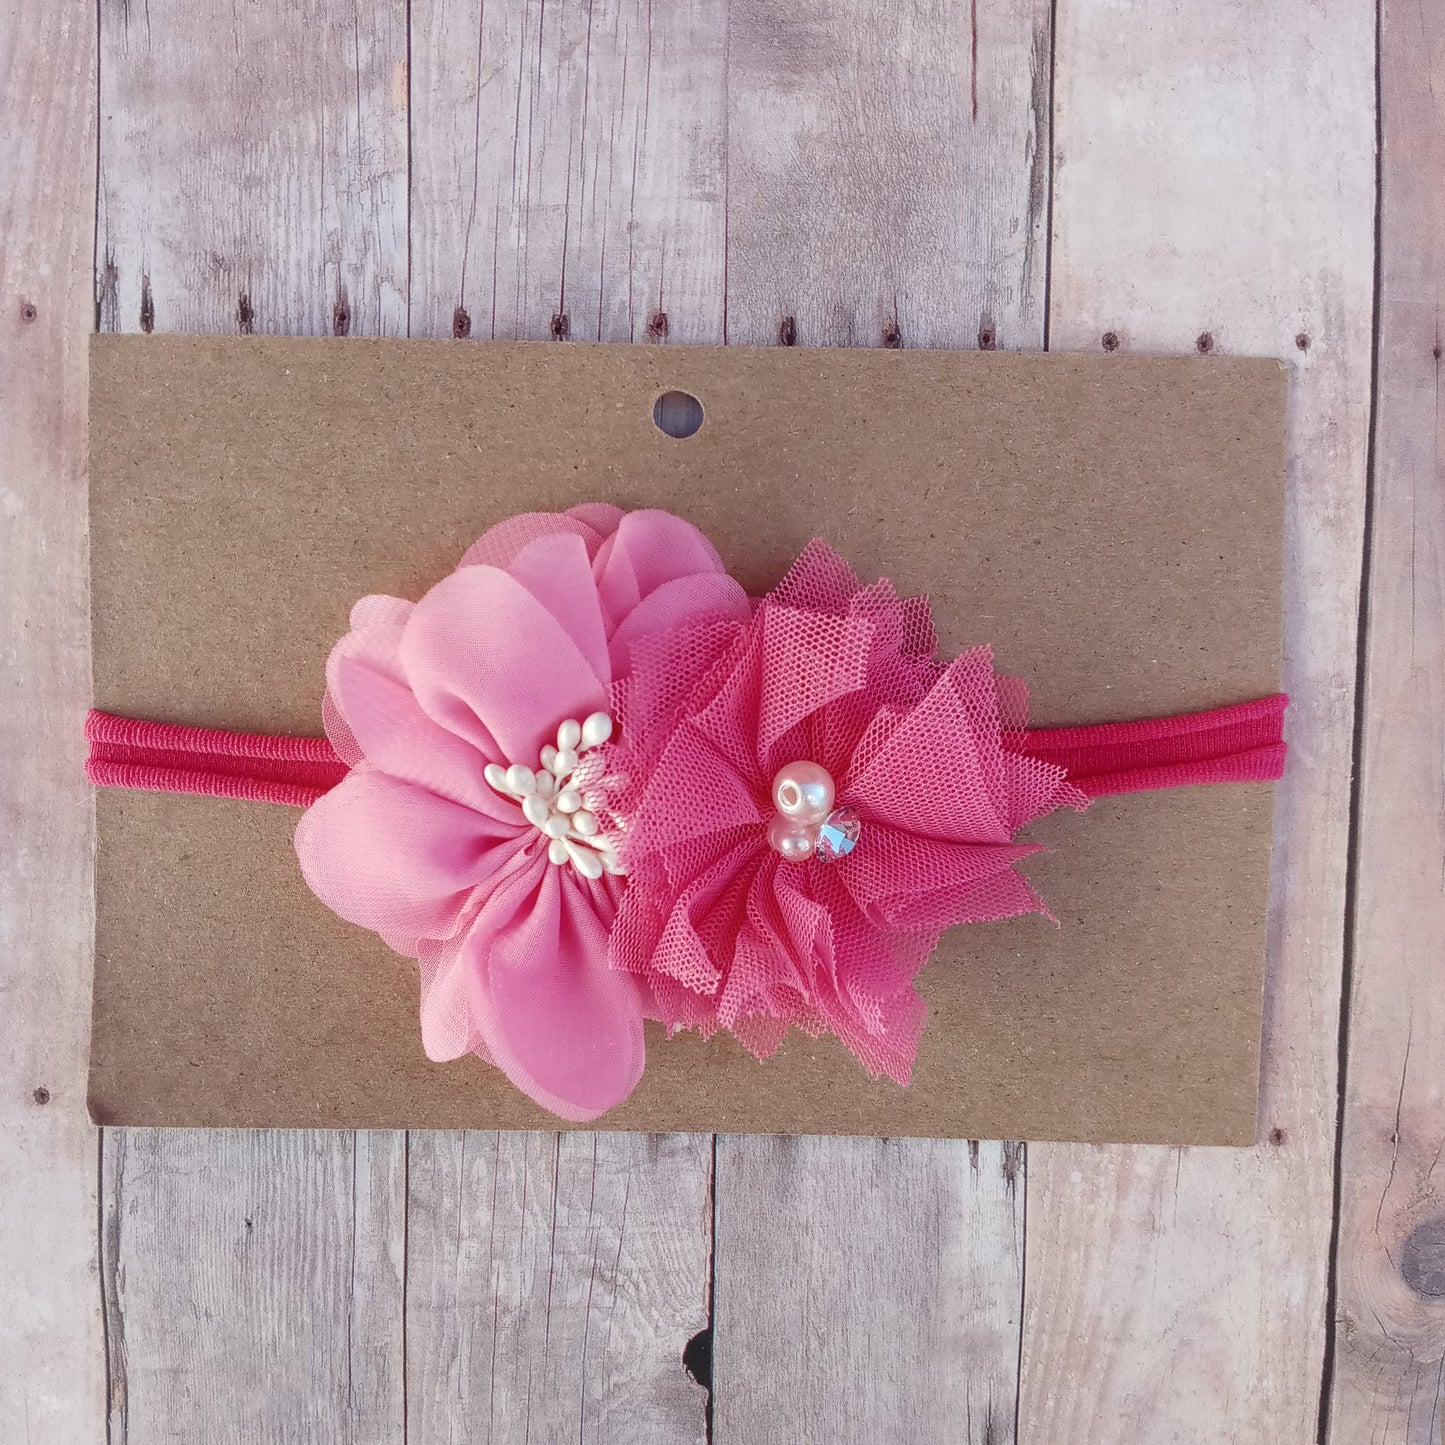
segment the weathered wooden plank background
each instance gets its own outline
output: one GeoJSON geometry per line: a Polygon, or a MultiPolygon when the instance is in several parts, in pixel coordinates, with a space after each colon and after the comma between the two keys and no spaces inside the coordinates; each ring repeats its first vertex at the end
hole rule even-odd
{"type": "Polygon", "coordinates": [[[0,1111],[0,1438],[42,1441],[555,1441],[1382,1442],[1439,1445],[1445,1360],[1445,989],[1445,754],[1445,524],[1438,425],[1444,24],[1429,6],[1370,0],[914,0],[896,7],[832,0],[386,0],[364,12],[335,0],[146,0],[25,7],[0,4],[0,620],[5,640],[0,775],[0,1000],[12,1039],[0,1111]],[[603,1135],[106,1133],[100,1148],[83,1115],[90,822],[77,745],[87,690],[84,518],[84,341],[101,328],[799,344],[1229,351],[1285,356],[1294,370],[1286,602],[1294,764],[1279,796],[1260,1146],[1243,1151],[603,1135]]]}
{"type": "Polygon", "coordinates": [[[1373,11],[1363,4],[1300,5],[1291,0],[1116,0],[1109,4],[1063,2],[1056,46],[1054,219],[1049,340],[1054,347],[1252,353],[1287,358],[1292,365],[1284,687],[1291,693],[1289,774],[1277,789],[1259,1146],[1255,1150],[1031,1148],[1021,1440],[1314,1440],[1321,1396],[1334,1173],[1339,1006],[1344,942],[1357,631],[1370,390],[1374,178],[1373,11]]]}

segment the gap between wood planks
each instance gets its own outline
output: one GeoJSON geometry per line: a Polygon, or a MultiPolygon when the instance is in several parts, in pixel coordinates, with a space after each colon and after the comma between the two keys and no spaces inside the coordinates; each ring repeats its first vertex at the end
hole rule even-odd
{"type": "MultiPolygon", "coordinates": [[[[1379,405],[1382,283],[1383,121],[1382,88],[1382,0],[1375,0],[1375,144],[1370,389],[1366,442],[1364,507],[1352,727],[1351,767],[1344,903],[1331,1225],[1326,1280],[1326,1315],[1318,1413],[1317,1445],[1329,1445],[1336,1359],[1339,1288],[1339,1257],[1343,1212],[1343,1163],[1347,1104],[1351,1001],[1355,972],[1361,826],[1362,780],[1368,683],[1368,623],[1372,576],[1377,428],[1379,405]]],[[[1310,338],[1301,332],[1295,344],[1306,351],[1310,338]]]]}

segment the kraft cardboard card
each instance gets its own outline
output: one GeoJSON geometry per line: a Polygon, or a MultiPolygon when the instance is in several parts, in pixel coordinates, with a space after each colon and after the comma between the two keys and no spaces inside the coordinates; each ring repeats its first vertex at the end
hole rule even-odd
{"type": "MultiPolygon", "coordinates": [[[[419,599],[490,526],[514,514],[595,502],[668,509],[700,527],[748,594],[767,593],[810,539],[824,537],[865,581],[886,575],[903,595],[930,595],[943,658],[991,643],[999,670],[1028,682],[1031,725],[1044,728],[1167,717],[1265,697],[1279,691],[1286,378],[1281,364],[1262,360],[530,344],[104,336],[92,350],[91,524],[95,707],[126,717],[251,732],[319,737],[326,657],[364,594],[419,599]],[[654,419],[657,398],[676,390],[698,399],[703,425],[685,439],[664,434],[654,419]]],[[[726,1032],[706,1040],[648,1025],[645,1072],[631,1097],[587,1128],[1244,1144],[1255,1138],[1272,803],[1268,782],[1108,796],[1030,826],[1026,838],[1048,846],[1019,866],[1052,912],[952,928],[917,979],[927,1014],[909,1087],[871,1076],[837,1040],[794,1031],[761,1063],[726,1032]]],[[[292,840],[299,812],[275,804],[104,788],[97,791],[96,960],[90,1094],[93,1118],[108,1125],[556,1128],[560,1123],[477,1058],[429,1063],[419,1037],[417,964],[324,908],[303,882],[292,840]]]]}

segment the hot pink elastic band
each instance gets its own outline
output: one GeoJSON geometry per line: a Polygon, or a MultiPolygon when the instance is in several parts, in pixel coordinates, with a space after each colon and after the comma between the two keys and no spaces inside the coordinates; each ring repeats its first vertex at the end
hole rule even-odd
{"type": "MultiPolygon", "coordinates": [[[[1288,696],[1282,694],[1208,712],[1155,720],[1030,731],[1006,735],[1005,746],[1066,768],[1070,782],[1091,797],[1222,782],[1272,781],[1281,777],[1287,750],[1281,733],[1288,696]]],[[[307,807],[342,780],[348,769],[327,740],[244,733],[141,721],[92,710],[87,717],[86,736],[91,745],[86,774],[95,785],[243,799],[307,807]]]]}
{"type": "Polygon", "coordinates": [[[91,745],[86,775],[96,785],[252,800],[307,807],[341,781],[349,770],[326,739],[300,738],[225,731],[134,720],[91,709],[86,722],[86,736],[91,745]]]}
{"type": "Polygon", "coordinates": [[[1006,737],[1006,745],[1066,768],[1069,781],[1091,797],[1223,782],[1272,781],[1282,776],[1286,753],[1282,724],[1289,697],[1282,694],[1207,712],[1146,721],[1031,731],[1006,737]]]}

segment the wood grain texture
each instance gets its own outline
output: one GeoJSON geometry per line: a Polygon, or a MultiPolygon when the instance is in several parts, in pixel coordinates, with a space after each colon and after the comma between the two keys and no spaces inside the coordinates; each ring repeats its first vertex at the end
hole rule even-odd
{"type": "Polygon", "coordinates": [[[725,178],[725,7],[699,0],[505,0],[480,6],[468,0],[416,0],[412,8],[413,122],[413,336],[715,343],[722,339],[725,178]]]}
{"type": "MultiPolygon", "coordinates": [[[[730,8],[728,146],[728,339],[746,343],[964,347],[1041,346],[1048,135],[1048,5],[1027,0],[980,4],[932,3],[895,10],[831,0],[735,0],[730,8]]],[[[905,1140],[724,1138],[718,1138],[715,1264],[715,1438],[717,1442],[879,1440],[1004,1443],[1014,1438],[1022,1284],[1023,1154],[1019,1145],[905,1140]]]]}
{"type": "Polygon", "coordinates": [[[626,1445],[702,1445],[705,1435],[704,1394],[682,1367],[683,1349],[706,1320],[705,1263],[711,1240],[710,1139],[699,1135],[493,1134],[456,1132],[424,1135],[428,1148],[413,1151],[408,1244],[408,1441],[421,1445],[463,1440],[507,1445],[524,1439],[626,1445]]]}
{"type": "MultiPolygon", "coordinates": [[[[412,0],[413,335],[501,339],[718,342],[722,340],[724,215],[723,156],[724,35],[714,7],[701,0],[662,6],[650,0],[492,0],[412,0]]],[[[706,1397],[683,1367],[683,1348],[708,1322],[712,1176],[711,1141],[705,1136],[428,1133],[412,1135],[408,1330],[409,1438],[420,1442],[545,1440],[614,1441],[643,1445],[702,1440],[706,1397]]]]}
{"type": "Polygon", "coordinates": [[[718,1142],[717,1250],[714,1400],[716,1442],[947,1441],[997,1445],[1013,1439],[1023,1276],[1023,1145],[945,1141],[722,1136],[718,1142]]]}
{"type": "MultiPolygon", "coordinates": [[[[406,326],[406,25],[401,0],[366,11],[318,0],[292,8],[104,0],[101,6],[100,208],[96,283],[102,329],[396,335],[406,326]]],[[[134,1445],[214,1439],[392,1441],[403,1422],[401,1257],[405,1211],[405,1141],[399,1134],[138,1132],[105,1134],[103,1201],[112,1441],[134,1445]]]]}
{"type": "Polygon", "coordinates": [[[1039,0],[932,0],[892,8],[852,0],[732,0],[728,36],[728,339],[737,343],[933,347],[1037,347],[1042,344],[1049,134],[1049,6],[1039,0]]]}
{"type": "Polygon", "coordinates": [[[336,0],[298,0],[294,4],[100,0],[101,147],[98,249],[101,330],[397,335],[405,331],[407,280],[407,37],[405,3],[389,0],[360,9],[336,0]]]}
{"type": "Polygon", "coordinates": [[[111,1374],[109,1438],[114,1445],[192,1445],[201,1440],[391,1445],[402,1437],[403,1273],[406,1138],[402,1133],[241,1132],[122,1130],[107,1131],[102,1232],[111,1374]]]}
{"type": "Polygon", "coordinates": [[[1054,235],[1051,276],[1051,340],[1054,347],[1251,353],[1285,357],[1293,367],[1285,607],[1291,765],[1278,790],[1259,1146],[1250,1151],[1038,1147],[1031,1150],[1020,1438],[1025,1441],[1315,1441],[1325,1334],[1326,1260],[1330,1226],[1356,636],[1370,371],[1373,167],[1373,7],[1364,0],[1325,6],[1237,1],[1213,6],[1060,0],[1056,54],[1054,235]]]}
{"type": "Polygon", "coordinates": [[[0,1431],[7,1438],[71,1445],[99,1440],[104,1428],[104,1360],[95,1250],[97,1148],[84,1108],[91,950],[90,861],[92,810],[83,775],[80,725],[89,695],[85,472],[86,342],[93,316],[89,280],[93,245],[95,17],[77,6],[0,7],[0,268],[0,877],[0,1015],[5,1039],[0,1084],[0,1431]]]}
{"type": "Polygon", "coordinates": [[[1379,339],[1355,924],[1341,1164],[1334,1369],[1329,1438],[1338,1444],[1440,1445],[1445,1418],[1445,1147],[1445,784],[1445,498],[1441,419],[1441,354],[1445,308],[1445,13],[1436,7],[1388,2],[1381,9],[1381,171],[1379,339]]]}

